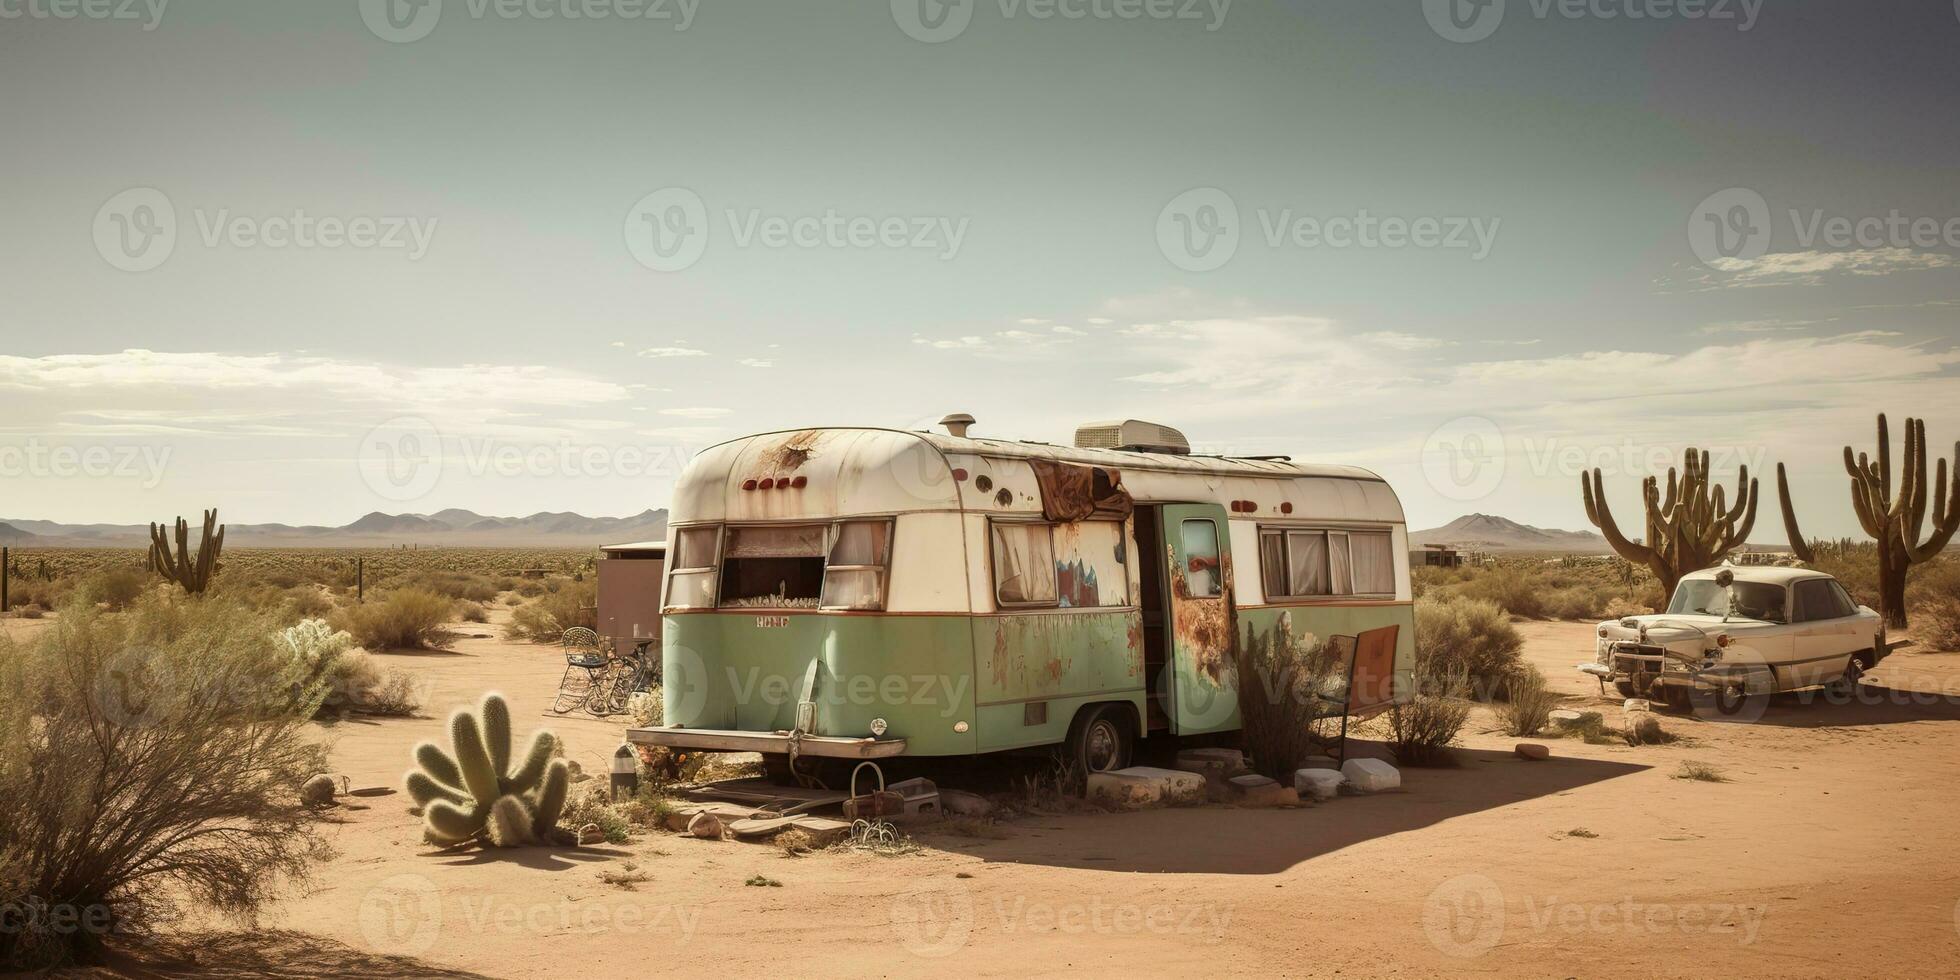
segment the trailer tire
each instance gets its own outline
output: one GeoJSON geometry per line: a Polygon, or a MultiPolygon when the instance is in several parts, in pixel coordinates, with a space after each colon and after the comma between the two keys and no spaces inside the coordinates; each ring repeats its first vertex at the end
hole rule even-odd
{"type": "Polygon", "coordinates": [[[1089,773],[1111,771],[1130,767],[1134,749],[1134,726],[1128,706],[1112,703],[1087,705],[1079,710],[1072,721],[1066,744],[1066,760],[1079,778],[1086,778],[1089,773]]]}

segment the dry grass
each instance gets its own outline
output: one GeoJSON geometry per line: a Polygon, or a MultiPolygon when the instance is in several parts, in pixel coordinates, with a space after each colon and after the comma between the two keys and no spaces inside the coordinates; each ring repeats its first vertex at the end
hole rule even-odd
{"type": "Polygon", "coordinates": [[[1239,701],[1243,744],[1256,770],[1272,778],[1286,780],[1329,740],[1322,731],[1326,703],[1321,697],[1337,676],[1336,651],[1327,643],[1311,645],[1289,633],[1285,616],[1269,630],[1259,633],[1249,624],[1236,651],[1239,701]]]}
{"type": "Polygon", "coordinates": [[[455,611],[455,600],[424,590],[410,588],[390,592],[384,596],[339,611],[332,619],[335,626],[350,633],[361,646],[372,651],[399,649],[442,649],[454,641],[454,634],[445,629],[455,611]]]}
{"type": "Polygon", "coordinates": [[[535,598],[515,608],[504,633],[507,638],[540,642],[557,642],[565,630],[575,627],[593,628],[596,622],[596,583],[589,579],[553,583],[556,587],[545,590],[535,598]]]}
{"type": "Polygon", "coordinates": [[[1536,667],[1526,665],[1511,676],[1506,685],[1506,700],[1497,704],[1495,712],[1505,734],[1517,737],[1529,737],[1537,734],[1549,724],[1551,712],[1556,709],[1562,699],[1548,688],[1544,676],[1536,667]]]}
{"type": "Polygon", "coordinates": [[[1523,639],[1496,604],[1478,599],[1425,597],[1416,601],[1415,611],[1418,670],[1434,675],[1461,675],[1468,692],[1481,700],[1493,697],[1520,667],[1523,639]]]}
{"type": "Polygon", "coordinates": [[[1719,769],[1708,764],[1690,760],[1682,762],[1679,768],[1672,778],[1685,780],[1716,783],[1723,783],[1731,780],[1719,769]]]}

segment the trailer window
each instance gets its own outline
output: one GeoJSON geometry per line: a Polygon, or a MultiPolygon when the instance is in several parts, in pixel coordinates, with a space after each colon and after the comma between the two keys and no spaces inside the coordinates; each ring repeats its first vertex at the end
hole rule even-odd
{"type": "Polygon", "coordinates": [[[1004,606],[1024,606],[1055,605],[1057,601],[1057,584],[1051,527],[1045,524],[1001,522],[993,525],[993,562],[997,601],[1004,606]]]}
{"type": "Polygon", "coordinates": [[[824,574],[821,603],[822,608],[864,610],[883,609],[890,558],[891,521],[875,521],[849,521],[836,524],[824,574]]]}
{"type": "Polygon", "coordinates": [[[1262,531],[1260,535],[1260,562],[1262,593],[1267,597],[1285,596],[1287,592],[1286,576],[1287,571],[1284,535],[1276,531],[1262,531]]]}
{"type": "Polygon", "coordinates": [[[1220,595],[1220,557],[1216,523],[1208,519],[1188,519],[1181,522],[1180,539],[1186,559],[1183,574],[1188,596],[1192,598],[1210,598],[1220,595]]]}
{"type": "Polygon", "coordinates": [[[715,581],[714,566],[721,527],[712,525],[676,529],[672,571],[667,605],[676,608],[712,608],[715,600],[714,591],[715,581]]]}
{"type": "Polygon", "coordinates": [[[1356,531],[1348,535],[1352,556],[1351,562],[1354,593],[1367,595],[1392,595],[1396,592],[1392,536],[1388,532],[1356,531]]]}
{"type": "Polygon", "coordinates": [[[814,608],[818,605],[824,577],[826,525],[729,527],[723,553],[719,604],[723,607],[814,608]]]}

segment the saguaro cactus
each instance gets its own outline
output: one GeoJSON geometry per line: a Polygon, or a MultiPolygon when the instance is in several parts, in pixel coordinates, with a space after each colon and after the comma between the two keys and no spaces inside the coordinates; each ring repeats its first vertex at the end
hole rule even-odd
{"type": "MultiPolygon", "coordinates": [[[[1930,496],[1928,492],[1925,421],[1908,417],[1901,485],[1894,495],[1888,420],[1882,413],[1877,416],[1877,460],[1846,446],[1842,457],[1849,476],[1852,501],[1861,525],[1877,542],[1881,612],[1888,627],[1903,628],[1908,625],[1905,597],[1906,580],[1912,564],[1934,560],[1947,546],[1960,526],[1960,469],[1949,488],[1947,459],[1938,459],[1930,496]],[[1932,516],[1931,535],[1924,538],[1929,502],[1932,516]]],[[[1780,489],[1786,510],[1786,528],[1796,555],[1806,562],[1813,560],[1812,550],[1804,542],[1788,504],[1787,489],[1780,489]]],[[[1955,443],[1956,465],[1960,465],[1960,440],[1955,443]]]]}
{"type": "Polygon", "coordinates": [[[461,708],[450,718],[452,752],[446,752],[431,742],[420,743],[413,752],[418,767],[404,774],[405,790],[424,811],[425,835],[431,842],[448,846],[481,839],[502,847],[555,842],[555,828],[566,798],[570,774],[565,760],[552,758],[557,737],[543,728],[534,733],[525,756],[512,769],[510,715],[507,703],[498,693],[485,694],[477,715],[461,708]]]}
{"type": "Polygon", "coordinates": [[[1664,499],[1658,479],[1650,476],[1642,483],[1647,527],[1641,543],[1632,542],[1620,531],[1604,496],[1602,475],[1598,469],[1580,476],[1587,516],[1621,557],[1651,568],[1670,599],[1677,583],[1686,573],[1714,565],[1747,540],[1756,518],[1759,485],[1742,466],[1734,506],[1728,506],[1725,489],[1710,480],[1710,453],[1691,448],[1686,451],[1682,470],[1669,469],[1664,499]]]}
{"type": "Polygon", "coordinates": [[[225,529],[216,523],[217,509],[205,511],[202,536],[198,551],[193,555],[189,547],[187,522],[179,516],[175,525],[176,546],[173,552],[168,529],[155,523],[150,524],[151,540],[149,560],[150,569],[181,586],[187,593],[195,595],[205,591],[217,566],[217,561],[222,549],[225,529]]]}

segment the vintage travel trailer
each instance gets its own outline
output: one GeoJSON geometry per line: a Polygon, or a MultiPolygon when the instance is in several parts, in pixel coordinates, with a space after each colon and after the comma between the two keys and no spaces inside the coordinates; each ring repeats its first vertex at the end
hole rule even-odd
{"type": "Polygon", "coordinates": [[[1249,633],[1279,629],[1321,639],[1393,626],[1393,698],[1407,699],[1414,646],[1407,535],[1399,499],[1383,479],[1356,467],[1193,455],[1175,429],[1132,421],[1084,425],[1071,446],[966,436],[970,416],[948,416],[945,433],[863,428],[813,428],[753,435],[712,447],[694,458],[680,479],[671,505],[663,614],[664,724],[630,731],[635,743],[714,751],[761,751],[779,776],[790,761],[964,755],[1061,745],[1085,771],[1127,766],[1138,739],[1230,732],[1239,726],[1234,645],[1249,633]]]}

